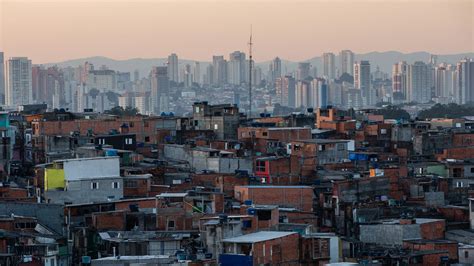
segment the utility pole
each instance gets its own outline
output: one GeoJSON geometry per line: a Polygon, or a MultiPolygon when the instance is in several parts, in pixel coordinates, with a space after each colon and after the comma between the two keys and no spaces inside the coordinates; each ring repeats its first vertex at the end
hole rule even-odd
{"type": "Polygon", "coordinates": [[[250,119],[252,114],[252,67],[253,63],[252,58],[252,27],[251,25],[250,37],[249,44],[248,42],[249,48],[249,104],[248,119],[250,119]]]}

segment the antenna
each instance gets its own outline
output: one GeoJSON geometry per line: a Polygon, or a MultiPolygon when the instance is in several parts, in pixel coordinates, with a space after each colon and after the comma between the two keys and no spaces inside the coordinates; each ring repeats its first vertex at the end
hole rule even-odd
{"type": "Polygon", "coordinates": [[[251,118],[252,112],[252,67],[253,63],[252,56],[252,26],[251,24],[250,35],[250,39],[248,44],[249,46],[249,105],[248,118],[251,118]]]}

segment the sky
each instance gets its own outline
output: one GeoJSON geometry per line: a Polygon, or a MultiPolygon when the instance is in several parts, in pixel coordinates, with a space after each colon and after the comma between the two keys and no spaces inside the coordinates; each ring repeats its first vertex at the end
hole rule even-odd
{"type": "Polygon", "coordinates": [[[48,63],[93,56],[104,56],[116,59],[143,58],[162,58],[174,52],[181,58],[207,61],[211,60],[212,55],[226,55],[237,50],[248,52],[248,41],[251,27],[253,34],[253,54],[256,62],[270,60],[276,56],[293,61],[305,60],[326,52],[337,52],[343,49],[350,49],[357,53],[392,51],[410,52],[425,51],[437,54],[452,54],[474,51],[474,0],[313,0],[240,0],[173,0],[49,0],[0,0],[0,51],[4,51],[5,57],[18,56],[28,56],[35,63],[48,63]]]}

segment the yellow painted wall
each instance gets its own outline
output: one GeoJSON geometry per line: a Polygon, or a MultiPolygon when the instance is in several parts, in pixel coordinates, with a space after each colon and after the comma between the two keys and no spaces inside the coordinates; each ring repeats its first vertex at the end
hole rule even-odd
{"type": "Polygon", "coordinates": [[[51,190],[59,188],[64,188],[65,184],[65,180],[64,171],[63,169],[45,169],[45,190],[51,190]]]}

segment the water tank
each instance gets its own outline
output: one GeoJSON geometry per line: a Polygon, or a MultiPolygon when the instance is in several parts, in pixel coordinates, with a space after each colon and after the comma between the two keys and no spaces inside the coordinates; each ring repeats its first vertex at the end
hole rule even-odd
{"type": "Polygon", "coordinates": [[[106,151],[106,156],[109,157],[113,156],[117,156],[117,150],[113,149],[110,149],[106,151]]]}
{"type": "Polygon", "coordinates": [[[248,214],[251,215],[255,215],[256,213],[256,209],[252,208],[249,208],[247,211],[248,214]]]}

